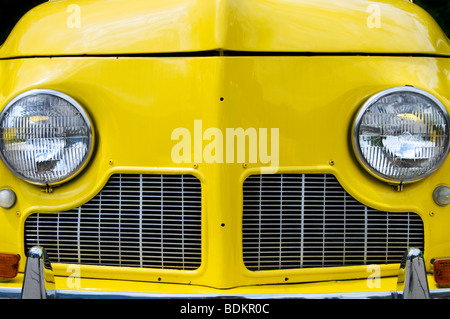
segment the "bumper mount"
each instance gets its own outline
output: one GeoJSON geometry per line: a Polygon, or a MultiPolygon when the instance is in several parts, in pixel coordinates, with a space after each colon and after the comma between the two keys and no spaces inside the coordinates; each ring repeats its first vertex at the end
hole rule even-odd
{"type": "Polygon", "coordinates": [[[450,298],[450,290],[441,290],[431,293],[428,286],[425,264],[422,253],[419,249],[411,248],[406,251],[400,267],[396,292],[377,293],[373,294],[367,293],[320,294],[307,295],[309,294],[290,295],[286,296],[282,295],[244,295],[234,296],[226,295],[222,296],[218,295],[187,295],[157,294],[147,293],[143,294],[123,293],[118,294],[106,293],[88,293],[85,297],[83,292],[75,292],[57,291],[55,287],[55,282],[52,267],[44,247],[34,246],[28,253],[21,296],[22,299],[76,298],[177,298],[245,298],[249,299],[256,298],[260,299],[269,298],[298,298],[302,299],[311,298],[324,298],[322,299],[347,298],[355,299],[362,298],[417,299],[429,299],[436,295],[440,298],[450,298]]]}

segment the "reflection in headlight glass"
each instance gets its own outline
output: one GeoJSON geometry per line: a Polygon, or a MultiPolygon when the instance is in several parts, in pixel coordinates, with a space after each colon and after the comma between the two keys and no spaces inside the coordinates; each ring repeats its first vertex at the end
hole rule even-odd
{"type": "Polygon", "coordinates": [[[90,125],[79,109],[73,105],[69,101],[61,96],[43,93],[36,93],[21,98],[8,107],[2,115],[1,122],[1,137],[0,142],[2,158],[15,173],[32,183],[43,184],[53,184],[66,179],[75,173],[85,161],[90,152],[91,142],[91,130],[90,125]]]}
{"type": "Polygon", "coordinates": [[[381,176],[396,181],[409,181],[418,179],[424,176],[434,169],[447,154],[449,139],[447,116],[437,104],[425,96],[414,92],[399,92],[387,95],[381,98],[366,109],[359,126],[358,138],[360,151],[367,164],[381,176]]]}

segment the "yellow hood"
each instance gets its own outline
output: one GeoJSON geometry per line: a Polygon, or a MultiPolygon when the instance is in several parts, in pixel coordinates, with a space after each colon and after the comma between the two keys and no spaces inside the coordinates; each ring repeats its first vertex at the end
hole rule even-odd
{"type": "Polygon", "coordinates": [[[422,9],[406,0],[383,0],[379,1],[361,0],[145,0],[57,0],[45,3],[28,12],[20,21],[0,50],[0,58],[31,56],[144,54],[212,51],[280,52],[410,54],[450,55],[449,40],[433,19],[422,9]]]}

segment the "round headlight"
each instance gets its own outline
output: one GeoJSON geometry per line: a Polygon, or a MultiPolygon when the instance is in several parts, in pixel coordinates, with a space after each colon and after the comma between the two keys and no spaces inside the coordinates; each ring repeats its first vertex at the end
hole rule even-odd
{"type": "Polygon", "coordinates": [[[353,133],[353,145],[360,161],[367,170],[382,180],[395,183],[407,183],[419,180],[434,172],[444,161],[449,151],[449,116],[444,106],[437,98],[425,91],[411,87],[397,87],[380,92],[366,102],[356,117],[353,133]]]}
{"type": "Polygon", "coordinates": [[[92,127],[89,117],[75,100],[64,94],[57,91],[38,89],[23,93],[12,100],[4,109],[0,115],[0,155],[5,165],[20,178],[33,184],[42,185],[52,185],[64,182],[75,176],[84,166],[90,157],[93,141],[92,127]]]}

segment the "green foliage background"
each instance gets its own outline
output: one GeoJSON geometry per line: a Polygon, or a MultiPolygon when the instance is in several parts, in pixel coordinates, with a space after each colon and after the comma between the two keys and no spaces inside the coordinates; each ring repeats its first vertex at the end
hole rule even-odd
{"type": "MultiPolygon", "coordinates": [[[[0,0],[0,43],[3,43],[9,33],[22,15],[35,6],[46,1],[44,0],[0,0]]],[[[436,20],[447,34],[450,35],[450,0],[414,0],[414,2],[422,7],[430,13],[436,20]]],[[[141,0],[144,1],[152,1],[150,0],[141,0]]]]}
{"type": "Polygon", "coordinates": [[[432,15],[449,37],[450,37],[450,0],[414,0],[414,4],[415,3],[423,8],[432,15]]]}
{"type": "Polygon", "coordinates": [[[39,4],[48,1],[42,0],[0,0],[0,43],[3,43],[6,38],[11,31],[14,26],[21,17],[28,11],[39,4]]]}

